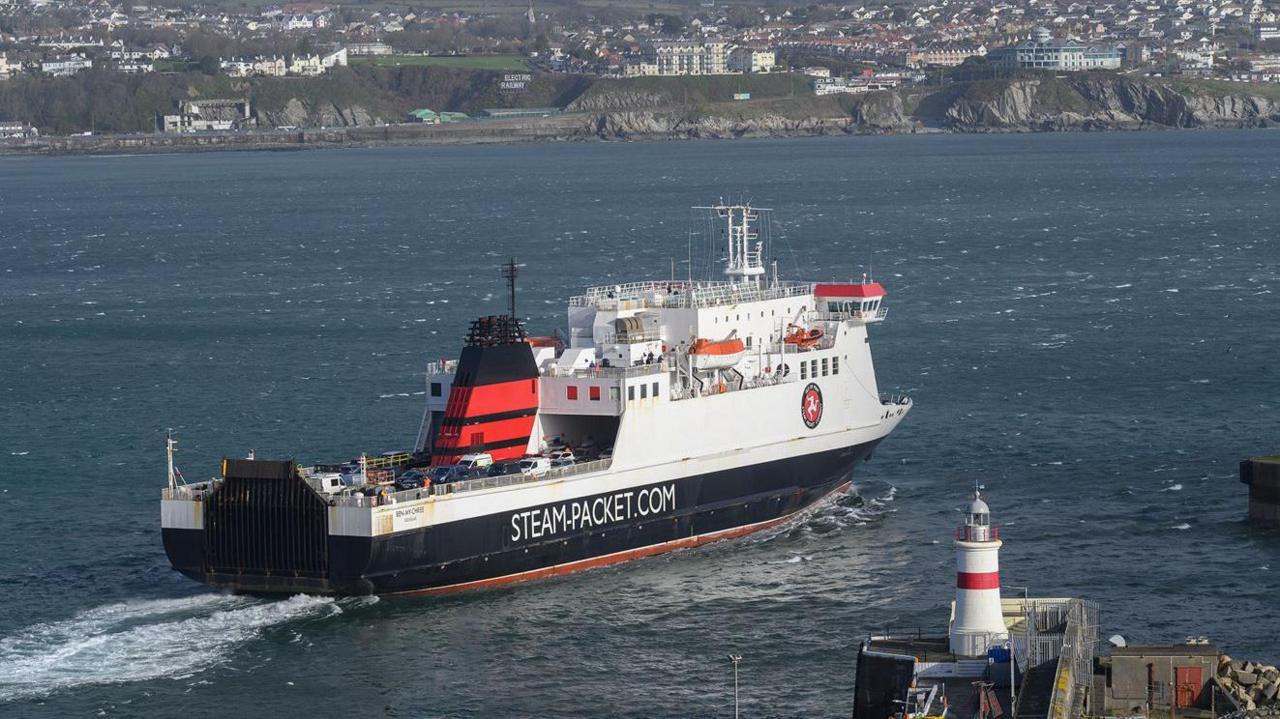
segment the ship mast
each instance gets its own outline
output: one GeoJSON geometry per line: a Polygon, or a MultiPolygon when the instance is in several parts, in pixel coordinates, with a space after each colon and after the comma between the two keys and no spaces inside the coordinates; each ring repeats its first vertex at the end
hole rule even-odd
{"type": "Polygon", "coordinates": [[[727,259],[724,272],[734,284],[751,284],[759,286],[767,271],[763,262],[764,248],[756,228],[761,212],[769,212],[768,208],[755,208],[748,203],[731,205],[722,203],[712,206],[695,208],[712,212],[718,218],[725,222],[727,245],[727,259]]]}
{"type": "Polygon", "coordinates": [[[502,275],[507,280],[509,295],[509,315],[513,321],[516,319],[516,279],[518,275],[518,267],[513,256],[502,268],[502,275]]]}
{"type": "Polygon", "coordinates": [[[177,485],[174,458],[176,450],[176,440],[173,439],[171,430],[166,430],[167,477],[167,485],[170,491],[175,491],[177,485]]]}

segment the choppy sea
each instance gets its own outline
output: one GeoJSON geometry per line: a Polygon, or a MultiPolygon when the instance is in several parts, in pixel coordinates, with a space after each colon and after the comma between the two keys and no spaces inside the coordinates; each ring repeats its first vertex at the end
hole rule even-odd
{"type": "Polygon", "coordinates": [[[0,159],[0,717],[404,716],[731,717],[731,653],[740,655],[743,716],[847,717],[857,643],[882,628],[943,629],[953,585],[952,533],[965,492],[982,484],[1003,534],[1002,573],[1009,592],[1090,598],[1101,606],[1101,635],[1155,643],[1204,634],[1235,656],[1280,661],[1280,534],[1248,528],[1237,462],[1280,445],[1280,132],[1265,131],[851,138],[0,159]],[[421,415],[424,363],[456,354],[470,316],[501,311],[505,296],[497,264],[512,254],[523,264],[519,307],[537,333],[564,325],[565,298],[585,286],[686,273],[692,205],[744,197],[774,209],[773,250],[788,278],[849,279],[868,271],[888,288],[889,319],[871,333],[881,390],[910,393],[917,407],[855,477],[859,495],[827,505],[800,523],[764,535],[552,580],[447,598],[262,600],[213,593],[168,569],[158,528],[166,427],[179,435],[179,466],[192,480],[213,475],[223,454],[329,460],[411,444],[421,415]]]}

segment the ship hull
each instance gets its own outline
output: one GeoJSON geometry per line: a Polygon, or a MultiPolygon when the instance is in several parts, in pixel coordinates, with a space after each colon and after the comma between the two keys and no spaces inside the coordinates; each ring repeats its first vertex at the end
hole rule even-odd
{"type": "Polygon", "coordinates": [[[209,571],[203,556],[208,538],[204,530],[165,528],[163,541],[174,567],[190,578],[221,588],[248,593],[314,593],[344,595],[442,593],[538,579],[621,562],[748,534],[785,522],[850,483],[854,465],[869,458],[878,441],[670,480],[659,480],[623,493],[616,492],[499,513],[373,537],[328,535],[324,574],[209,571]]]}

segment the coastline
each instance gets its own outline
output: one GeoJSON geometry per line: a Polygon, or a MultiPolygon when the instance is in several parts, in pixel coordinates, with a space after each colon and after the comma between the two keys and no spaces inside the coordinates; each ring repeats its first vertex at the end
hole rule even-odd
{"type": "Polygon", "coordinates": [[[1084,73],[1068,78],[1045,76],[960,82],[851,95],[765,97],[742,102],[716,100],[676,103],[668,86],[658,93],[630,83],[598,88],[573,100],[562,112],[530,117],[484,119],[440,124],[389,124],[359,105],[328,104],[329,111],[315,126],[292,130],[247,130],[184,134],[116,134],[53,136],[0,141],[0,155],[74,155],[261,150],[291,150],[339,147],[409,146],[507,143],[762,138],[875,135],[1265,128],[1280,126],[1280,90],[1218,83],[1156,82],[1103,73],[1084,73]]]}
{"type": "Polygon", "coordinates": [[[781,126],[728,120],[718,129],[695,126],[680,128],[623,131],[595,127],[609,122],[596,113],[576,113],[536,119],[483,121],[453,125],[393,125],[277,131],[218,132],[176,135],[109,134],[89,136],[52,136],[28,140],[0,141],[0,156],[85,156],[100,155],[264,151],[297,151],[346,148],[443,146],[528,143],[723,140],[736,139],[971,134],[1026,134],[1076,132],[1140,132],[1207,129],[1272,129],[1275,123],[1229,123],[1183,128],[1149,122],[1107,127],[931,127],[919,124],[894,128],[861,126],[847,118],[809,118],[788,122],[781,126]]]}

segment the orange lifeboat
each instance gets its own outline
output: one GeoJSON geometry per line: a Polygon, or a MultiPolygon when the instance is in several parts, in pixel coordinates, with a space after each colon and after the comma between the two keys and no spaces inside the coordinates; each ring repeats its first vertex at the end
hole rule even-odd
{"type": "Polygon", "coordinates": [[[526,340],[530,346],[535,348],[546,347],[558,347],[560,343],[559,338],[552,336],[529,336],[526,340]]]}
{"type": "Polygon", "coordinates": [[[816,328],[808,330],[794,325],[791,326],[795,329],[784,337],[784,343],[796,345],[801,348],[809,348],[814,346],[823,338],[824,334],[823,330],[816,328]]]}
{"type": "Polygon", "coordinates": [[[719,369],[726,369],[736,365],[745,353],[745,345],[741,339],[733,338],[722,340],[712,340],[699,338],[693,343],[688,352],[690,361],[693,367],[700,370],[719,369]]]}

